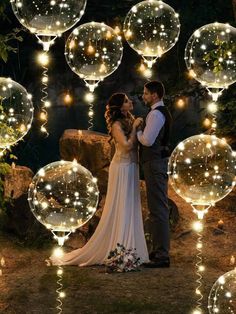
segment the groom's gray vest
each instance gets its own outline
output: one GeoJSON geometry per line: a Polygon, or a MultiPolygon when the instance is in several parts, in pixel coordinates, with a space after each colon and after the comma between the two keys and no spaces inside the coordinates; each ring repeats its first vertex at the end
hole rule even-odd
{"type": "Polygon", "coordinates": [[[172,123],[172,118],[170,113],[166,106],[159,106],[152,110],[158,110],[163,114],[165,118],[165,122],[152,146],[148,147],[143,145],[140,145],[140,162],[143,163],[153,160],[158,160],[170,156],[170,150],[168,145],[172,123]]]}

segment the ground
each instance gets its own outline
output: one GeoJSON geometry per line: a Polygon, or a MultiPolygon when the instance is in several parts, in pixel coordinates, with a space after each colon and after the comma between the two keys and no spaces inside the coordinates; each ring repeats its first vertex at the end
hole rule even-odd
{"type": "MultiPolygon", "coordinates": [[[[64,268],[63,283],[67,297],[63,301],[63,314],[126,313],[189,314],[194,309],[196,300],[195,290],[196,286],[195,261],[197,235],[191,228],[191,223],[196,217],[192,212],[190,206],[186,204],[176,196],[175,201],[179,207],[181,218],[179,224],[172,233],[171,250],[171,267],[167,269],[147,269],[141,268],[142,271],[122,274],[106,274],[104,267],[95,267],[81,268],[74,266],[64,268]]],[[[4,274],[0,278],[0,313],[8,314],[59,313],[56,309],[56,296],[57,282],[56,267],[46,267],[44,261],[50,254],[52,248],[36,249],[22,247],[15,239],[5,235],[0,235],[0,254],[5,257],[6,267],[2,268],[4,274]]],[[[234,267],[230,264],[230,257],[236,254],[236,238],[235,227],[236,215],[234,207],[236,193],[232,192],[226,199],[219,203],[217,207],[210,209],[204,220],[205,224],[204,230],[203,247],[204,264],[206,269],[203,275],[203,288],[204,296],[203,305],[204,313],[207,314],[207,298],[212,285],[218,277],[234,267]],[[218,234],[217,223],[220,218],[224,221],[224,232],[218,234]]]]}

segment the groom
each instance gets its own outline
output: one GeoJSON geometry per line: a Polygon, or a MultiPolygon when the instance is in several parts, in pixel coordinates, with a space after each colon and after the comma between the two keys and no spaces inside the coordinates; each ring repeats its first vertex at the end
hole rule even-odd
{"type": "Polygon", "coordinates": [[[152,81],[145,84],[143,94],[143,99],[145,103],[149,108],[149,112],[144,123],[143,131],[139,130],[136,134],[141,145],[140,150],[140,160],[143,170],[147,193],[147,199],[150,215],[149,214],[153,246],[152,251],[149,256],[151,262],[145,265],[146,267],[155,268],[170,267],[169,250],[170,243],[169,224],[169,213],[167,192],[168,188],[168,177],[167,172],[169,151],[167,146],[169,140],[172,118],[168,110],[163,103],[164,87],[162,83],[157,81],[152,81]]]}

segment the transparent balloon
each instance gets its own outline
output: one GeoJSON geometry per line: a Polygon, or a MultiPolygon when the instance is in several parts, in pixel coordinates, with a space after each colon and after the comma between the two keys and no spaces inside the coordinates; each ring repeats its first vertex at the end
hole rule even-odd
{"type": "Polygon", "coordinates": [[[28,94],[24,87],[9,78],[0,77],[0,150],[7,148],[14,144],[23,138],[27,133],[31,126],[33,115],[34,108],[31,100],[32,96],[28,94]]]}
{"type": "Polygon", "coordinates": [[[214,284],[210,292],[208,299],[208,309],[210,314],[214,314],[218,313],[221,314],[235,314],[236,312],[236,269],[233,270],[226,273],[220,277],[218,279],[214,284]]]}
{"type": "Polygon", "coordinates": [[[80,20],[84,12],[86,6],[87,0],[33,0],[35,1],[27,0],[11,0],[11,3],[14,13],[22,25],[31,31],[39,36],[44,36],[49,37],[48,39],[42,39],[42,41],[50,40],[50,35],[51,36],[58,36],[72,27],[80,20]]]}
{"type": "Polygon", "coordinates": [[[142,56],[149,67],[151,67],[155,61],[174,46],[178,40],[180,29],[179,15],[175,12],[173,8],[161,1],[152,0],[148,0],[139,3],[132,7],[127,16],[124,23],[124,34],[127,41],[132,48],[142,56]]]}
{"type": "Polygon", "coordinates": [[[97,86],[98,82],[113,73],[118,67],[120,65],[123,53],[123,48],[121,39],[112,28],[102,23],[91,22],[91,23],[84,24],[73,30],[66,43],[65,53],[67,61],[72,70],[86,82],[91,92],[97,86]]]}
{"type": "Polygon", "coordinates": [[[60,232],[69,233],[80,227],[89,221],[95,213],[98,202],[99,194],[98,188],[96,182],[97,181],[88,170],[75,161],[58,161],[50,164],[39,170],[33,179],[28,192],[28,199],[31,210],[39,222],[43,224],[47,228],[54,232],[60,232]]]}
{"type": "Polygon", "coordinates": [[[169,162],[169,171],[171,184],[175,191],[186,201],[191,204],[196,211],[203,211],[223,198],[232,191],[235,184],[236,163],[235,154],[225,140],[217,138],[215,135],[206,135],[202,134],[188,138],[182,142],[176,147],[171,156],[169,162]]]}
{"type": "Polygon", "coordinates": [[[223,89],[236,82],[236,29],[228,24],[219,23],[215,23],[209,24],[202,27],[195,31],[188,41],[185,51],[185,60],[191,76],[201,83],[202,85],[207,87],[214,100],[217,100],[223,89]]]}

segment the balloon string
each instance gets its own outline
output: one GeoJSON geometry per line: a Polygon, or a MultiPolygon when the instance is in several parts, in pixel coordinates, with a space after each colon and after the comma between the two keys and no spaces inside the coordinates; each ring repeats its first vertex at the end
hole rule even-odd
{"type": "Polygon", "coordinates": [[[45,135],[47,138],[49,134],[45,126],[47,124],[48,120],[48,113],[46,109],[47,108],[46,104],[49,102],[47,102],[48,96],[48,67],[44,66],[43,67],[42,82],[42,93],[41,104],[40,120],[44,122],[42,123],[41,127],[41,131],[46,134],[45,135]]]}
{"type": "Polygon", "coordinates": [[[201,291],[202,283],[202,278],[203,278],[200,271],[200,267],[204,267],[202,265],[203,258],[202,257],[202,231],[200,231],[196,234],[198,235],[197,245],[197,249],[198,253],[196,255],[196,263],[195,265],[197,278],[196,281],[197,285],[196,290],[196,294],[198,297],[198,299],[196,301],[196,310],[198,310],[199,314],[202,313],[202,303],[203,295],[201,291]]]}
{"type": "Polygon", "coordinates": [[[94,125],[93,124],[93,119],[94,113],[93,108],[93,104],[90,103],[89,106],[88,117],[89,115],[88,126],[88,130],[91,130],[89,131],[93,130],[94,125]]]}
{"type": "Polygon", "coordinates": [[[62,309],[63,304],[62,299],[62,295],[61,295],[63,287],[62,280],[63,272],[63,268],[60,266],[58,266],[57,271],[57,278],[58,276],[57,285],[58,287],[56,291],[57,295],[57,300],[56,298],[57,304],[56,308],[58,312],[58,314],[61,314],[63,310],[62,309]]]}

